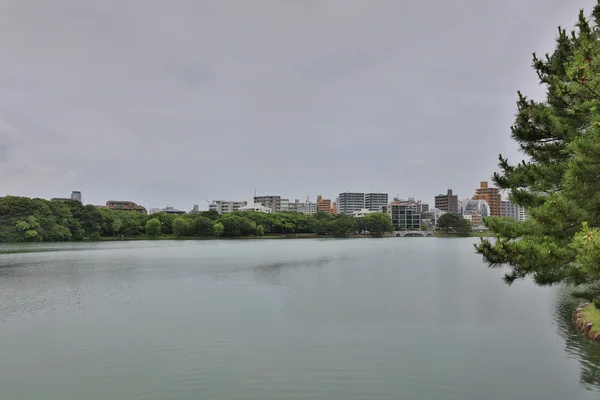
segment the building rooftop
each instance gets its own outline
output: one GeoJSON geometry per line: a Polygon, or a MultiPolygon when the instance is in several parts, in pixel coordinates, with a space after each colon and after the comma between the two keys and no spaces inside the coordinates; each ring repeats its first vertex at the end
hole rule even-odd
{"type": "Polygon", "coordinates": [[[187,212],[182,210],[181,210],[173,208],[173,207],[168,206],[163,209],[160,210],[160,212],[169,213],[178,213],[182,214],[187,212]]]}
{"type": "Polygon", "coordinates": [[[425,213],[440,212],[445,212],[443,213],[447,212],[447,211],[439,209],[434,207],[435,208],[431,208],[428,210],[423,212],[425,213]]]}

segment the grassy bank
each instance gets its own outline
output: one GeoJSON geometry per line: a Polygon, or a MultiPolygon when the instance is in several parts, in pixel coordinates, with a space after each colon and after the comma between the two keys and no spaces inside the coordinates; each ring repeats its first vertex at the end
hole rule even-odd
{"type": "MultiPolygon", "coordinates": [[[[302,233],[298,234],[282,234],[258,236],[215,237],[209,236],[205,237],[191,236],[185,236],[177,237],[173,235],[161,235],[154,237],[145,235],[127,236],[123,237],[117,236],[103,236],[94,241],[104,242],[123,241],[143,241],[152,240],[156,241],[173,240],[245,240],[290,239],[304,239],[327,238],[334,238],[334,235],[320,235],[308,233],[302,233]]],[[[462,237],[455,233],[447,233],[437,232],[435,237],[462,237]]],[[[469,237],[491,237],[492,235],[486,232],[473,232],[469,237]]],[[[345,238],[371,238],[371,235],[350,235],[345,238]]],[[[5,253],[12,252],[12,250],[8,250],[0,253],[5,253]]],[[[384,237],[392,237],[391,233],[390,235],[384,235],[384,237]]],[[[21,250],[14,250],[14,252],[24,252],[21,250]]],[[[31,250],[34,252],[40,250],[31,250]]],[[[91,242],[87,240],[83,242],[91,242]]]]}
{"type": "Polygon", "coordinates": [[[257,239],[290,239],[311,238],[328,237],[314,234],[289,234],[285,235],[275,235],[253,236],[222,237],[208,237],[186,236],[177,237],[173,235],[163,235],[155,237],[145,235],[118,237],[100,237],[97,241],[119,241],[154,240],[234,240],[257,239]]]}
{"type": "Polygon", "coordinates": [[[591,322],[593,325],[590,331],[593,335],[600,333],[600,310],[592,304],[589,304],[582,308],[581,314],[583,318],[586,322],[591,322]]]}

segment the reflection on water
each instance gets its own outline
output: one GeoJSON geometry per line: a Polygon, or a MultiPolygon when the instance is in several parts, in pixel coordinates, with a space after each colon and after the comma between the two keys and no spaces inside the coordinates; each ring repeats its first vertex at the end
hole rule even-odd
{"type": "Polygon", "coordinates": [[[288,262],[281,262],[256,266],[251,269],[255,281],[259,284],[266,284],[270,286],[277,286],[281,284],[281,274],[284,269],[298,269],[309,266],[314,269],[319,270],[332,261],[333,259],[329,257],[321,257],[314,260],[308,260],[288,262]]]}
{"type": "Polygon", "coordinates": [[[559,334],[566,340],[566,350],[569,357],[580,361],[581,367],[580,381],[587,389],[600,389],[600,345],[589,340],[576,329],[572,322],[572,316],[575,309],[582,301],[575,299],[570,295],[569,289],[562,289],[557,292],[556,300],[555,313],[559,334]]]}

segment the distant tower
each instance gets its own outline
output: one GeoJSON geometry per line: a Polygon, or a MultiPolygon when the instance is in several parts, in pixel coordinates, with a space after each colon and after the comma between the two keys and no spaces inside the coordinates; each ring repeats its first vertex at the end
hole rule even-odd
{"type": "Polygon", "coordinates": [[[80,202],[81,204],[82,202],[82,195],[81,191],[72,191],[71,196],[71,200],[80,202]]]}

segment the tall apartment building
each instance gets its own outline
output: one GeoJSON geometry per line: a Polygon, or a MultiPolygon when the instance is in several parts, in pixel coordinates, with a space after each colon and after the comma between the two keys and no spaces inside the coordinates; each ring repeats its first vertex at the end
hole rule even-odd
{"type": "Polygon", "coordinates": [[[237,202],[231,201],[217,200],[213,200],[213,202],[209,204],[209,211],[215,211],[221,214],[230,213],[238,210],[242,207],[246,206],[248,202],[244,201],[237,202]]]}
{"type": "MultiPolygon", "coordinates": [[[[266,207],[271,209],[273,213],[277,213],[282,211],[282,200],[280,196],[254,196],[254,204],[260,204],[266,207]]],[[[289,206],[289,200],[284,199],[287,203],[289,206]]]]}
{"type": "Polygon", "coordinates": [[[285,199],[281,198],[280,201],[280,210],[281,212],[285,212],[290,211],[290,208],[291,204],[289,200],[290,199],[285,199]]]}
{"type": "Polygon", "coordinates": [[[340,193],[338,199],[337,208],[339,214],[344,214],[351,215],[355,212],[359,211],[365,208],[365,193],[347,192],[344,193],[340,193]]]}
{"type": "Polygon", "coordinates": [[[487,181],[481,181],[480,184],[480,188],[476,189],[476,193],[473,197],[474,200],[484,200],[488,203],[490,210],[490,215],[495,216],[502,217],[502,211],[501,196],[499,188],[493,188],[489,187],[487,181]]]}
{"type": "Polygon", "coordinates": [[[328,214],[332,214],[331,200],[327,199],[323,199],[322,195],[318,195],[317,198],[316,204],[316,208],[317,212],[323,212],[328,214]]]}
{"type": "Polygon", "coordinates": [[[525,207],[517,205],[508,200],[504,200],[500,203],[502,203],[502,217],[511,217],[518,221],[524,221],[528,219],[528,215],[525,207]]]}
{"type": "Polygon", "coordinates": [[[289,205],[289,211],[292,212],[296,212],[300,213],[307,214],[307,212],[304,204],[302,203],[300,203],[299,199],[297,199],[293,202],[290,202],[289,205]]]}
{"type": "Polygon", "coordinates": [[[436,226],[438,221],[440,217],[449,212],[436,208],[431,209],[421,213],[421,223],[422,227],[425,224],[427,228],[432,228],[436,226]]]}
{"type": "Polygon", "coordinates": [[[337,211],[337,202],[332,202],[331,209],[331,213],[335,215],[335,214],[339,213],[337,211]]]}
{"type": "Polygon", "coordinates": [[[397,230],[420,230],[421,226],[421,203],[410,200],[406,201],[400,200],[402,201],[395,201],[382,207],[382,212],[388,213],[392,221],[393,228],[397,230]]]}
{"type": "Polygon", "coordinates": [[[300,203],[301,207],[302,205],[305,210],[305,213],[311,215],[317,213],[317,204],[309,201],[305,202],[307,203],[300,203]]]}
{"type": "Polygon", "coordinates": [[[440,194],[435,197],[435,208],[458,215],[459,213],[459,207],[458,196],[453,194],[452,189],[448,189],[446,194],[440,194]]]}
{"type": "Polygon", "coordinates": [[[365,196],[365,208],[373,212],[379,212],[380,208],[388,204],[388,193],[366,193],[365,196]]]}

